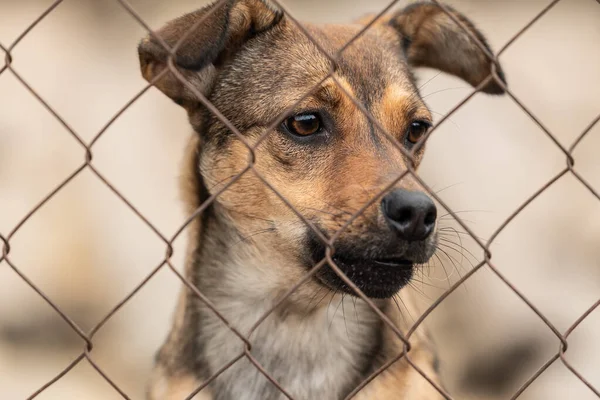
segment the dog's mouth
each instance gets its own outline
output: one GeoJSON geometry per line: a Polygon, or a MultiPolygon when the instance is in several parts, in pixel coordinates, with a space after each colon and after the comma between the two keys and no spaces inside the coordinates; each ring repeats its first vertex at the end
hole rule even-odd
{"type": "MultiPolygon", "coordinates": [[[[337,267],[346,275],[351,282],[367,296],[371,298],[388,298],[393,296],[403,287],[409,283],[413,275],[415,262],[402,257],[363,258],[347,257],[335,255],[331,258],[337,267]]],[[[333,290],[342,291],[349,294],[356,295],[353,289],[339,276],[336,273],[331,266],[327,265],[320,269],[316,276],[317,280],[324,285],[333,290]]]]}
{"type": "MultiPolygon", "coordinates": [[[[333,291],[337,291],[357,296],[354,286],[370,298],[390,298],[411,281],[417,266],[426,263],[434,253],[437,241],[437,235],[431,235],[425,240],[413,242],[400,241],[394,236],[377,232],[372,232],[353,238],[340,238],[334,245],[335,249],[331,258],[333,262],[348,279],[343,279],[337,274],[332,266],[327,263],[320,268],[314,276],[317,282],[333,291]],[[349,286],[347,280],[354,284],[349,286]]],[[[326,247],[315,235],[308,232],[306,265],[309,269],[326,258],[326,247]]]]}

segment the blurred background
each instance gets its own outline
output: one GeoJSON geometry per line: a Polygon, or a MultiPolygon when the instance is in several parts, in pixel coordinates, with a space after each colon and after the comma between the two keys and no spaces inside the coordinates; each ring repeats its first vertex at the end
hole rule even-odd
{"type": "MultiPolygon", "coordinates": [[[[164,258],[165,246],[161,239],[89,170],[84,170],[37,212],[11,237],[10,261],[86,331],[90,329],[133,290],[164,258]]],[[[421,175],[484,241],[529,197],[566,166],[565,157],[546,135],[509,97],[489,97],[478,94],[433,133],[421,170],[421,175]]],[[[12,52],[14,68],[87,143],[98,134],[111,117],[146,85],[139,73],[136,46],[146,32],[115,0],[65,0],[23,39],[12,52]]],[[[505,228],[491,247],[494,264],[562,333],[600,297],[600,203],[569,173],[548,189],[505,228]]],[[[427,318],[441,352],[443,381],[457,399],[507,399],[558,350],[560,342],[538,316],[487,268],[480,269],[427,318]]],[[[600,4],[594,0],[562,0],[500,57],[513,92],[567,148],[600,112],[600,4]]],[[[93,147],[93,166],[165,236],[170,237],[185,220],[176,186],[183,149],[191,131],[183,111],[153,87],[112,124],[93,147]]],[[[0,234],[7,236],[26,214],[85,161],[85,151],[61,124],[7,71],[0,75],[0,234]]],[[[25,399],[62,370],[84,349],[84,341],[3,261],[0,265],[0,399],[25,399]]],[[[166,336],[180,283],[166,268],[155,276],[101,328],[94,338],[93,360],[133,399],[142,399],[154,352],[166,336]]],[[[486,33],[493,48],[498,49],[548,4],[550,0],[452,0],[448,3],[467,14],[486,33]]],[[[287,0],[283,2],[300,21],[343,22],[383,8],[388,0],[287,0]]],[[[482,259],[483,251],[466,235],[458,235],[469,253],[448,249],[431,272],[420,299],[425,307],[482,259]]],[[[567,356],[575,368],[596,387],[600,389],[600,309],[591,315],[570,335],[567,356]]],[[[85,360],[37,398],[42,399],[117,399],[121,398],[85,360]]],[[[559,362],[554,363],[520,398],[525,399],[591,399],[598,398],[559,362]]],[[[472,91],[465,83],[434,71],[421,70],[422,93],[438,120],[472,91]]],[[[52,2],[46,0],[0,0],[0,43],[7,48],[52,2]]],[[[152,28],[207,3],[199,0],[131,0],[132,5],[152,28]]],[[[600,191],[600,123],[585,138],[574,152],[576,170],[600,191]]],[[[174,264],[181,269],[186,239],[184,234],[175,244],[174,264]]],[[[441,225],[457,227],[447,216],[441,225]]]]}

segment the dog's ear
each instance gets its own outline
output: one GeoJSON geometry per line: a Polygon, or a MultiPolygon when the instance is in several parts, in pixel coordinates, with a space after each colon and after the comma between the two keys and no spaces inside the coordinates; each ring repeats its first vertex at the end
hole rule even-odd
{"type": "MultiPolygon", "coordinates": [[[[473,38],[438,5],[433,3],[416,3],[408,6],[394,15],[388,20],[388,24],[400,33],[403,46],[409,65],[417,67],[421,66],[435,68],[459,77],[474,86],[480,85],[490,74],[493,63],[473,38]]],[[[492,55],[492,52],[485,38],[472,22],[463,15],[450,7],[446,6],[447,10],[470,31],[492,55]]],[[[492,94],[501,94],[505,91],[495,80],[491,80],[481,91],[492,94]]],[[[502,69],[497,65],[497,73],[502,82],[506,83],[502,69]]]]}
{"type": "MultiPolygon", "coordinates": [[[[218,0],[213,4],[173,20],[156,33],[172,49],[184,35],[184,40],[178,47],[174,57],[174,63],[181,74],[203,95],[208,91],[220,66],[232,57],[235,52],[241,48],[248,39],[277,25],[283,19],[283,13],[267,3],[266,0],[218,0]]],[[[138,45],[138,50],[142,74],[146,80],[151,81],[168,66],[169,53],[154,35],[149,35],[138,45]]],[[[199,100],[195,94],[169,70],[155,83],[156,87],[180,105],[185,105],[199,100]]]]}

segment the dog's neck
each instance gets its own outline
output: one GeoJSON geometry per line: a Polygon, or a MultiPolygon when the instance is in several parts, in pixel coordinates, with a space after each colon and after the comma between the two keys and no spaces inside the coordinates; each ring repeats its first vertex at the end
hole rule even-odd
{"type": "MultiPolygon", "coordinates": [[[[316,291],[300,287],[296,293],[269,314],[267,318],[255,328],[257,321],[274,307],[281,297],[297,280],[279,272],[291,270],[289,264],[282,268],[282,263],[294,263],[290,256],[257,244],[261,240],[249,242],[241,240],[235,229],[214,209],[202,223],[196,256],[190,258],[188,269],[189,278],[210,301],[223,317],[243,335],[248,335],[252,344],[251,355],[296,399],[335,398],[343,397],[372,370],[381,342],[381,322],[372,309],[361,300],[335,293],[323,287],[316,291]]],[[[198,312],[195,328],[199,363],[205,380],[243,352],[245,343],[205,304],[192,294],[190,298],[198,312]]],[[[242,358],[213,382],[217,399],[277,399],[284,398],[275,386],[267,380],[247,358],[242,358]]],[[[296,265],[299,279],[308,271],[296,265]]]]}

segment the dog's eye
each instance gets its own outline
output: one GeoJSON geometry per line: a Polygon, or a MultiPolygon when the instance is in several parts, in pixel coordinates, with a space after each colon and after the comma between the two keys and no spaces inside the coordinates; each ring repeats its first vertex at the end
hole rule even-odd
{"type": "Polygon", "coordinates": [[[292,133],[299,136],[307,136],[315,134],[321,132],[322,128],[322,124],[321,120],[318,115],[310,113],[311,114],[299,114],[291,117],[287,119],[284,123],[286,128],[292,133]]]}
{"type": "Polygon", "coordinates": [[[410,124],[407,136],[407,141],[412,144],[416,144],[428,131],[431,126],[430,122],[424,121],[414,121],[410,124]]]}

